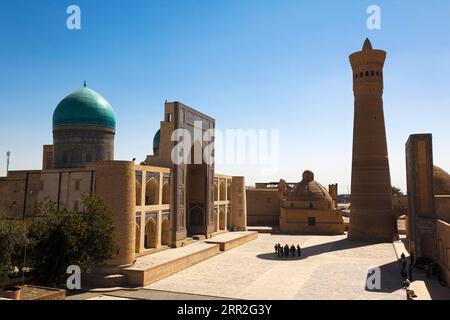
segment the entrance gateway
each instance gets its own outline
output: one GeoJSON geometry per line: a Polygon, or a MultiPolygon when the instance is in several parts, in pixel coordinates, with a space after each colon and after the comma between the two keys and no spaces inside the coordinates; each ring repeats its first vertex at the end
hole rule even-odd
{"type": "Polygon", "coordinates": [[[199,235],[209,236],[216,231],[214,215],[214,164],[207,164],[204,160],[202,146],[211,145],[215,141],[203,141],[190,148],[188,158],[190,163],[174,164],[171,159],[173,148],[180,142],[172,141],[172,133],[178,129],[184,129],[191,133],[191,137],[194,137],[194,130],[201,130],[201,140],[204,136],[204,131],[215,129],[215,120],[179,102],[173,102],[165,104],[165,120],[161,122],[161,127],[158,138],[160,139],[157,152],[152,156],[147,157],[145,164],[155,166],[163,166],[171,168],[171,199],[172,218],[170,222],[172,231],[172,242],[177,246],[188,237],[199,235]],[[194,149],[197,153],[201,150],[201,159],[198,153],[195,157],[194,149]]]}

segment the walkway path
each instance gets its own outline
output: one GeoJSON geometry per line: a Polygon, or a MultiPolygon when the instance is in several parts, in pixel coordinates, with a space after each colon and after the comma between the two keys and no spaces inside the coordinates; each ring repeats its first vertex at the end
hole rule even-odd
{"type": "Polygon", "coordinates": [[[227,252],[221,254],[146,287],[147,289],[243,299],[299,299],[303,300],[314,299],[335,299],[340,300],[363,299],[406,299],[405,291],[401,287],[400,271],[395,252],[392,244],[365,245],[348,241],[345,236],[296,236],[260,234],[258,239],[227,252]],[[274,253],[274,243],[300,245],[303,249],[303,258],[278,258],[274,253]],[[366,290],[366,280],[368,267],[378,266],[381,270],[382,287],[380,291],[376,292],[366,290]]]}

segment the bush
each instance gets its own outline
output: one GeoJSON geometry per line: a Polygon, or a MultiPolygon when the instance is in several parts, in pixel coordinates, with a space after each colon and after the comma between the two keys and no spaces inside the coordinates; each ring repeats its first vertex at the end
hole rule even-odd
{"type": "Polygon", "coordinates": [[[400,188],[393,186],[392,189],[392,195],[395,196],[403,196],[404,194],[400,188]]]}
{"type": "Polygon", "coordinates": [[[110,210],[103,201],[92,198],[86,198],[83,202],[84,213],[72,212],[65,210],[58,212],[54,203],[49,203],[40,209],[44,217],[31,223],[29,230],[30,250],[30,256],[34,277],[43,284],[61,286],[65,284],[67,267],[71,265],[78,265],[83,272],[88,271],[93,265],[98,265],[111,258],[115,250],[114,233],[110,210]]]}
{"type": "Polygon", "coordinates": [[[3,213],[0,213],[0,285],[13,276],[16,271],[20,269],[23,250],[27,243],[26,233],[24,224],[22,221],[18,220],[7,219],[3,213]]]}

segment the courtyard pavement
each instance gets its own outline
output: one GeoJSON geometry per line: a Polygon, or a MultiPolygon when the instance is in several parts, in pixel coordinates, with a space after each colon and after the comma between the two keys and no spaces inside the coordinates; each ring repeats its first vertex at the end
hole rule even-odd
{"type": "Polygon", "coordinates": [[[251,299],[274,300],[282,299],[317,300],[406,300],[406,293],[401,287],[400,267],[392,244],[380,244],[370,245],[352,242],[346,239],[346,236],[299,236],[260,234],[258,239],[226,252],[220,254],[171,276],[145,287],[141,291],[153,292],[157,291],[238,299],[251,299]],[[302,258],[278,258],[273,251],[275,243],[294,245],[300,244],[302,248],[302,258]],[[366,287],[367,272],[370,267],[379,267],[381,272],[381,290],[369,291],[366,287]]]}

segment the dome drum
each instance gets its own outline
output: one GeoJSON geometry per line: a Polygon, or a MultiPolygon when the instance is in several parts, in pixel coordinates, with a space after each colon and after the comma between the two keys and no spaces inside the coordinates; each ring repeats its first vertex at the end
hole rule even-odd
{"type": "Polygon", "coordinates": [[[334,202],[327,189],[319,183],[314,180],[314,173],[310,171],[305,171],[303,174],[303,180],[297,184],[293,190],[289,192],[286,200],[285,201],[285,205],[296,208],[315,209],[335,209],[334,202]]]}
{"type": "MultiPolygon", "coordinates": [[[[279,222],[281,232],[289,234],[309,234],[332,235],[342,235],[345,231],[344,223],[341,211],[336,209],[336,201],[324,187],[314,180],[314,173],[306,170],[303,174],[303,179],[292,190],[288,192],[286,199],[282,200],[279,222]]],[[[337,185],[330,185],[330,192],[336,196],[337,191],[337,185]]]]}
{"type": "Polygon", "coordinates": [[[74,168],[82,168],[88,163],[93,161],[114,160],[114,140],[116,124],[114,112],[111,106],[104,98],[94,91],[85,87],[68,96],[61,101],[55,110],[53,117],[53,168],[57,169],[74,168]]]}

